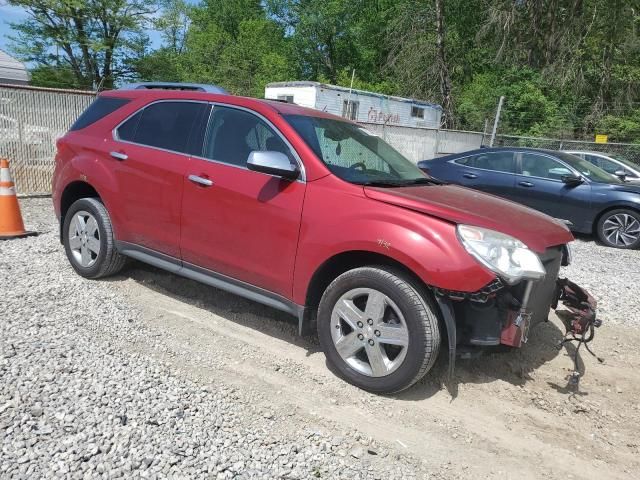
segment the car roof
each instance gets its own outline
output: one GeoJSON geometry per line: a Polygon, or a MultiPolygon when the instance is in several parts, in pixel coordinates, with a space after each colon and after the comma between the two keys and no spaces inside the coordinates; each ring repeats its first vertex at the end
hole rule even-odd
{"type": "Polygon", "coordinates": [[[555,156],[560,152],[556,150],[538,148],[526,147],[489,147],[487,148],[481,148],[439,157],[435,160],[450,158],[455,158],[483,153],[506,151],[528,152],[543,153],[555,156]]]}
{"type": "Polygon", "coordinates": [[[593,151],[589,150],[579,150],[572,149],[568,150],[562,150],[568,153],[579,153],[597,155],[608,157],[610,156],[610,154],[606,152],[593,151]]]}
{"type": "Polygon", "coordinates": [[[311,116],[323,118],[328,118],[353,123],[342,117],[318,110],[300,106],[295,104],[272,100],[261,99],[224,94],[219,94],[199,91],[189,90],[155,89],[119,89],[101,92],[100,96],[104,96],[133,99],[146,99],[150,101],[163,100],[197,100],[201,101],[226,103],[251,109],[259,112],[267,109],[282,115],[296,115],[311,116]]]}

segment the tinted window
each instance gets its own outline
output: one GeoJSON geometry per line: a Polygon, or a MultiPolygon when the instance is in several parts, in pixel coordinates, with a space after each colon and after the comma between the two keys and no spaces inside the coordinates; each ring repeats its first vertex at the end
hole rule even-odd
{"type": "Polygon", "coordinates": [[[142,110],[131,117],[118,128],[117,133],[118,138],[125,141],[134,141],[135,135],[139,121],[142,115],[142,110]]]}
{"type": "Polygon", "coordinates": [[[556,180],[560,180],[563,175],[573,174],[570,170],[562,164],[549,157],[533,153],[522,153],[522,174],[526,176],[531,176],[556,180]]]}
{"type": "Polygon", "coordinates": [[[468,166],[472,166],[478,168],[500,172],[510,173],[514,173],[514,157],[513,152],[487,152],[470,157],[466,164],[468,166]]]}
{"type": "Polygon", "coordinates": [[[249,154],[253,151],[277,151],[283,153],[289,157],[290,161],[295,162],[293,155],[286,144],[263,120],[252,114],[238,109],[223,107],[214,107],[209,123],[204,143],[204,157],[222,162],[245,167],[249,154]]]}
{"type": "Polygon", "coordinates": [[[617,171],[624,170],[624,168],[618,164],[610,160],[603,158],[600,157],[599,159],[598,157],[599,163],[593,163],[609,173],[613,174],[617,171]]]}
{"type": "Polygon", "coordinates": [[[141,112],[133,116],[118,129],[118,137],[123,140],[132,141],[136,143],[178,152],[186,152],[190,133],[201,112],[206,108],[206,104],[193,102],[168,101],[151,104],[141,112]]]}
{"type": "Polygon", "coordinates": [[[465,158],[455,159],[454,162],[456,164],[469,166],[471,165],[471,161],[473,157],[463,157],[465,158]]]}
{"type": "Polygon", "coordinates": [[[102,97],[98,97],[77,119],[70,128],[70,130],[78,130],[86,127],[92,124],[113,112],[130,101],[129,99],[110,97],[104,96],[102,97]]]}

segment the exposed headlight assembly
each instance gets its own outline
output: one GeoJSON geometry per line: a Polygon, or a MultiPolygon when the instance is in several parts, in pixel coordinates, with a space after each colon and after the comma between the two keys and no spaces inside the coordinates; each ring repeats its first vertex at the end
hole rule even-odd
{"type": "Polygon", "coordinates": [[[532,251],[520,241],[513,237],[499,232],[479,227],[467,225],[457,225],[457,231],[458,237],[466,250],[483,265],[498,275],[507,283],[512,285],[523,279],[536,280],[543,278],[546,272],[537,254],[532,251]]]}

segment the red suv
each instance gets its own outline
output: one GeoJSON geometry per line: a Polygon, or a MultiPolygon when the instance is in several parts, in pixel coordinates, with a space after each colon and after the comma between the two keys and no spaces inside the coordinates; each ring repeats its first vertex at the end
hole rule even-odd
{"type": "Polygon", "coordinates": [[[546,319],[553,301],[559,268],[568,255],[567,243],[574,239],[567,228],[546,215],[490,195],[434,180],[367,129],[340,117],[286,103],[233,96],[208,86],[139,84],[101,94],[58,142],[52,193],[62,241],[71,265],[82,277],[99,278],[119,272],[129,257],[243,296],[297,316],[301,333],[316,322],[320,342],[332,370],[349,382],[372,392],[397,392],[414,384],[433,366],[443,337],[447,339],[451,364],[461,346],[522,345],[530,324],[546,319]]]}

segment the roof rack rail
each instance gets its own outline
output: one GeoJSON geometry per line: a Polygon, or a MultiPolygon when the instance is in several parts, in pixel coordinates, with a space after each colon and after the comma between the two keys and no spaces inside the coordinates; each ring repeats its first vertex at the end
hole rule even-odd
{"type": "Polygon", "coordinates": [[[197,91],[209,93],[222,94],[229,94],[226,90],[219,86],[207,84],[203,84],[172,82],[141,82],[137,83],[133,83],[125,84],[118,89],[121,90],[157,89],[159,89],[193,91],[197,91]]]}

